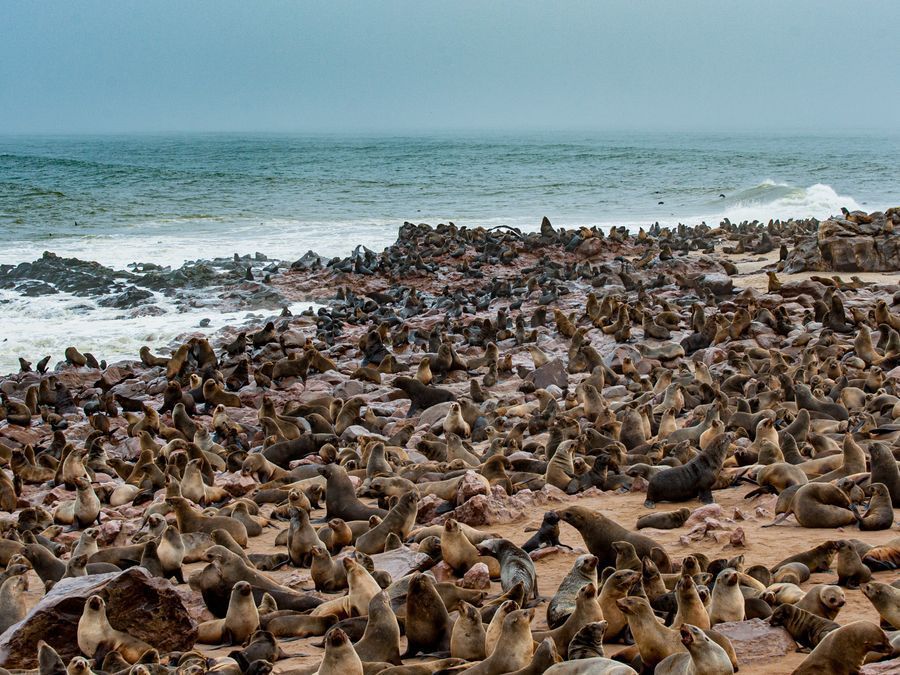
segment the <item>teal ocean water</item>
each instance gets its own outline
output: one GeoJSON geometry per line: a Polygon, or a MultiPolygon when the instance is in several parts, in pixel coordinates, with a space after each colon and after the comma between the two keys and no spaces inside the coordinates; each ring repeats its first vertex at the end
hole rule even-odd
{"type": "Polygon", "coordinates": [[[72,137],[0,137],[0,263],[35,259],[45,249],[120,266],[136,261],[176,264],[186,259],[257,251],[291,260],[311,248],[325,255],[345,255],[358,243],[378,249],[391,242],[403,220],[437,223],[451,220],[461,225],[537,225],[544,214],[559,225],[668,223],[814,216],[822,218],[844,207],[881,208],[900,199],[900,137],[659,134],[575,135],[522,135],[395,137],[204,135],[72,137]]]}
{"type": "MultiPolygon", "coordinates": [[[[900,136],[840,135],[627,134],[438,135],[402,137],[243,135],[97,136],[0,136],[0,265],[34,261],[46,250],[122,269],[137,261],[177,266],[188,260],[259,252],[290,262],[311,249],[328,256],[348,254],[358,243],[379,250],[393,241],[403,221],[536,228],[545,214],[556,226],[670,224],[816,216],[821,219],[844,208],[872,210],[900,204],[900,136]]],[[[108,358],[134,355],[140,343],[162,344],[211,317],[210,329],[242,318],[211,314],[210,303],[192,313],[158,298],[158,316],[136,315],[63,293],[28,298],[6,289],[0,292],[0,323],[6,330],[0,345],[0,370],[13,369],[19,354],[36,359],[72,343],[108,358]]]]}

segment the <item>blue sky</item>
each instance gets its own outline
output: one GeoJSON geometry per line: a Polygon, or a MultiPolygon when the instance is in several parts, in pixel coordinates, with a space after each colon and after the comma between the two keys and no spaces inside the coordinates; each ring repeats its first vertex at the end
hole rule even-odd
{"type": "Polygon", "coordinates": [[[516,1],[409,2],[392,0],[351,2],[113,1],[6,0],[0,4],[0,133],[54,132],[225,131],[400,132],[430,130],[683,130],[900,131],[900,45],[895,32],[900,22],[900,2],[834,2],[827,0],[553,2],[516,1]]]}

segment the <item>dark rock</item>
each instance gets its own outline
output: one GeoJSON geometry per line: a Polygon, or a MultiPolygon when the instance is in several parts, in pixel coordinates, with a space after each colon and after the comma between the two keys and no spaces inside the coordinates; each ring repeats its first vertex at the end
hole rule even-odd
{"type": "Polygon", "coordinates": [[[726,274],[715,273],[705,274],[697,280],[698,287],[707,289],[717,296],[731,295],[733,292],[733,281],[726,274]]]}
{"type": "Polygon", "coordinates": [[[153,293],[144,289],[140,289],[134,286],[130,286],[123,292],[103,297],[98,300],[98,305],[105,307],[113,307],[123,309],[132,308],[144,304],[148,300],[153,299],[153,293]]]}
{"type": "Polygon", "coordinates": [[[551,361],[531,372],[526,376],[525,381],[533,383],[536,388],[546,388],[547,386],[554,385],[565,391],[568,386],[568,375],[567,370],[561,359],[556,358],[551,361]]]}
{"type": "Polygon", "coordinates": [[[52,588],[28,614],[24,620],[10,627],[0,638],[0,665],[6,668],[37,668],[37,642],[43,639],[56,649],[65,663],[80,654],[77,644],[77,625],[88,597],[97,593],[106,600],[108,618],[113,627],[145,641],[163,653],[192,649],[197,636],[197,627],[177,591],[165,580],[149,576],[145,569],[134,567],[123,572],[63,579],[52,588]]]}

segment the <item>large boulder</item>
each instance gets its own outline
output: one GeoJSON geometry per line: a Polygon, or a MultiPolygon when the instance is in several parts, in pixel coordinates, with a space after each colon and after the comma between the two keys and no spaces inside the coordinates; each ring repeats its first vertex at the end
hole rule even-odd
{"type": "Polygon", "coordinates": [[[557,358],[550,361],[544,365],[531,372],[526,376],[525,380],[534,384],[537,389],[545,389],[549,386],[554,385],[564,392],[568,386],[568,375],[567,370],[561,359],[557,358]]]}
{"type": "Polygon", "coordinates": [[[88,597],[97,593],[106,600],[108,620],[113,627],[145,641],[164,653],[191,649],[197,637],[197,626],[191,617],[181,597],[168,581],[149,575],[144,568],[135,567],[122,572],[62,579],[37,604],[22,621],[12,626],[0,636],[0,666],[6,668],[29,669],[37,667],[37,646],[39,640],[45,640],[57,651],[65,662],[80,654],[77,644],[77,625],[88,597]]]}
{"type": "Polygon", "coordinates": [[[832,218],[819,223],[815,237],[804,238],[790,253],[784,263],[784,272],[791,273],[806,271],[866,272],[891,271],[900,269],[900,231],[897,227],[900,223],[900,213],[896,208],[887,211],[868,214],[857,212],[847,214],[842,218],[832,218]]]}

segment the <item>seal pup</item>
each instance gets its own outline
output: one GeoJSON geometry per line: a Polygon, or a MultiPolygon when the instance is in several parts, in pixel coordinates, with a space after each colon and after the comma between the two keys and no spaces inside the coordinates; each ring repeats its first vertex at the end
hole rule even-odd
{"type": "Polygon", "coordinates": [[[572,548],[559,542],[559,515],[554,511],[546,511],[537,532],[530,537],[522,546],[522,550],[528,553],[547,546],[559,546],[565,548],[572,548]]]}
{"type": "Polygon", "coordinates": [[[652,528],[657,529],[677,529],[684,525],[691,513],[690,508],[684,507],[674,511],[663,512],[646,514],[639,517],[636,524],[636,529],[652,528]]]}

